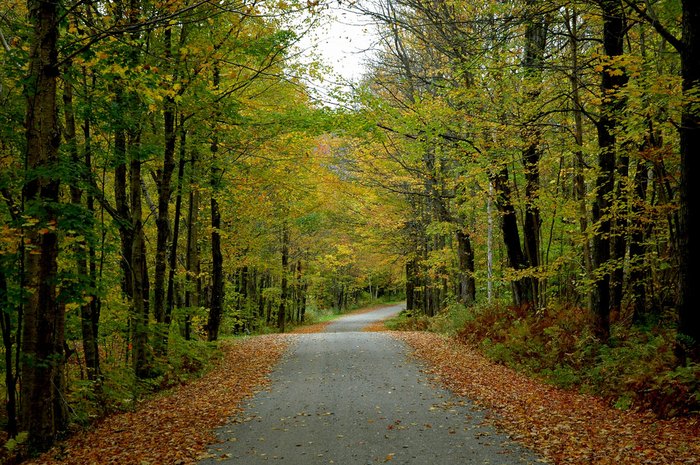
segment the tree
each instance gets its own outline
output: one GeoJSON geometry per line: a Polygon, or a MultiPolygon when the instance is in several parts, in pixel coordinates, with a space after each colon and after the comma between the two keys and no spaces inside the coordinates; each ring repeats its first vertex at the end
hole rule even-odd
{"type": "Polygon", "coordinates": [[[59,76],[58,48],[59,28],[59,1],[29,1],[29,21],[32,26],[28,78],[25,92],[27,96],[26,127],[26,177],[23,193],[26,214],[32,215],[27,233],[26,284],[29,294],[23,316],[21,388],[22,399],[20,421],[21,429],[28,431],[30,448],[40,451],[47,450],[66,425],[66,408],[62,395],[63,385],[65,316],[59,303],[57,287],[58,230],[60,213],[59,194],[60,180],[57,176],[59,164],[60,131],[58,121],[57,84],[59,76]]]}
{"type": "Polygon", "coordinates": [[[658,20],[657,12],[650,6],[630,0],[625,0],[626,4],[632,8],[642,19],[652,25],[656,31],[676,49],[680,55],[683,98],[681,120],[678,130],[680,141],[680,172],[678,206],[678,229],[676,249],[679,273],[678,286],[679,290],[677,303],[679,320],[678,325],[679,341],[678,339],[679,354],[683,356],[690,355],[697,358],[700,350],[700,312],[698,312],[700,298],[694,282],[692,268],[693,264],[700,255],[700,247],[693,239],[697,226],[693,219],[697,214],[697,208],[693,200],[699,197],[693,181],[698,172],[697,161],[694,151],[700,142],[700,113],[697,102],[697,94],[700,83],[700,5],[690,0],[682,0],[682,31],[680,39],[675,36],[668,27],[658,20]]]}

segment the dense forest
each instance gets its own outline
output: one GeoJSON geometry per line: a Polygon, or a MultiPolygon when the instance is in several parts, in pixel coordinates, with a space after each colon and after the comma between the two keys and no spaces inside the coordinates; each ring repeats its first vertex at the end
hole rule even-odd
{"type": "Polygon", "coordinates": [[[555,382],[613,395],[620,408],[640,403],[663,416],[686,414],[700,407],[700,299],[691,267],[698,255],[695,182],[699,135],[700,4],[694,0],[401,0],[343,1],[203,0],[29,1],[5,0],[0,10],[0,311],[5,409],[0,418],[11,442],[44,451],[74,425],[85,425],[113,410],[128,409],[142,395],[180,381],[202,369],[222,337],[284,330],[317,318],[325,310],[343,311],[378,299],[405,299],[404,324],[437,330],[451,327],[462,341],[478,346],[496,360],[548,377],[555,382]],[[346,9],[362,16],[376,34],[361,81],[317,93],[317,85],[335,86],[331,70],[301,51],[302,39],[324,25],[329,8],[346,9]]]}

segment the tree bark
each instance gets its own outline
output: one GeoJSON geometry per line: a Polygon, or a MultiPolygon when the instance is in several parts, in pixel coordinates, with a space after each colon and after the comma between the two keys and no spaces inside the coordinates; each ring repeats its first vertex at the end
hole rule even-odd
{"type": "Polygon", "coordinates": [[[176,187],[176,197],[173,224],[172,245],[171,243],[168,264],[168,279],[165,308],[164,320],[165,326],[169,328],[172,320],[172,315],[175,305],[175,278],[177,266],[177,257],[180,227],[182,204],[182,190],[185,166],[186,164],[186,141],[187,133],[183,123],[181,123],[180,132],[180,143],[178,169],[176,187]]]}
{"type": "MultiPolygon", "coordinates": [[[[164,100],[163,118],[164,138],[163,164],[158,177],[158,202],[156,223],[157,235],[155,258],[154,287],[154,295],[153,310],[156,323],[155,346],[158,352],[163,353],[167,348],[167,337],[169,328],[165,325],[166,319],[166,273],[168,253],[168,243],[171,231],[169,217],[170,200],[172,191],[172,177],[175,167],[176,134],[175,129],[175,103],[173,97],[167,96],[164,100]]],[[[165,65],[170,67],[172,59],[172,29],[169,25],[164,32],[165,65]]],[[[176,77],[172,77],[174,83],[176,77]]]]}
{"type": "MultiPolygon", "coordinates": [[[[209,341],[216,341],[218,337],[223,312],[224,290],[223,263],[223,256],[221,250],[221,216],[217,197],[220,186],[222,171],[218,165],[219,161],[217,160],[218,144],[217,135],[212,135],[212,143],[210,149],[212,155],[211,174],[210,180],[212,189],[210,202],[212,231],[211,236],[212,271],[212,288],[211,303],[207,325],[209,341]]],[[[214,86],[218,87],[220,79],[219,69],[215,66],[213,80],[214,86]]]]}
{"type": "Polygon", "coordinates": [[[683,34],[681,54],[683,89],[686,99],[683,110],[680,128],[680,160],[679,237],[678,245],[679,267],[679,294],[678,310],[679,354],[683,357],[687,355],[696,359],[700,358],[700,292],[693,266],[700,262],[700,231],[697,219],[700,214],[697,201],[700,196],[700,183],[698,182],[700,158],[697,153],[700,147],[700,106],[697,102],[697,93],[700,88],[700,2],[693,0],[683,0],[683,34]]]}
{"type": "Polygon", "coordinates": [[[61,404],[63,400],[64,338],[65,316],[58,303],[56,282],[57,277],[58,242],[57,225],[60,181],[57,177],[60,139],[57,109],[57,81],[59,74],[57,45],[59,30],[59,3],[55,0],[28,0],[29,19],[32,29],[30,45],[28,82],[25,89],[27,97],[26,122],[26,169],[28,173],[23,190],[26,212],[39,222],[27,230],[26,279],[27,299],[24,314],[22,342],[21,391],[22,400],[20,416],[20,428],[29,433],[29,447],[35,451],[44,451],[50,447],[67,422],[61,404]]]}
{"type": "MultiPolygon", "coordinates": [[[[539,165],[542,154],[542,131],[537,121],[542,115],[534,115],[526,124],[522,132],[525,147],[522,153],[522,159],[526,183],[525,190],[525,215],[523,227],[523,236],[525,257],[528,267],[535,270],[540,266],[541,249],[541,219],[539,207],[540,173],[539,165]]],[[[531,81],[529,85],[534,87],[527,94],[528,101],[535,101],[541,94],[541,77],[547,37],[547,26],[543,15],[537,12],[527,12],[533,16],[527,19],[527,24],[525,34],[525,56],[523,65],[525,70],[525,77],[531,81]]],[[[526,281],[531,287],[529,293],[532,298],[532,303],[535,307],[539,307],[539,279],[533,276],[526,281]]],[[[531,9],[534,2],[528,1],[528,5],[531,9]]]]}
{"type": "Polygon", "coordinates": [[[281,290],[280,303],[279,307],[277,324],[279,331],[283,333],[285,332],[285,328],[288,287],[288,276],[289,248],[289,231],[286,222],[283,226],[282,235],[282,246],[281,261],[282,267],[281,290]]]}
{"type": "Polygon", "coordinates": [[[199,235],[198,230],[199,191],[194,185],[194,179],[197,161],[196,151],[193,150],[191,154],[189,206],[188,205],[186,250],[186,258],[185,262],[186,274],[186,279],[185,302],[186,312],[181,333],[186,340],[191,340],[191,317],[192,309],[201,305],[198,286],[200,270],[200,258],[197,244],[199,235]]]}
{"type": "MultiPolygon", "coordinates": [[[[75,248],[76,260],[76,269],[79,280],[77,284],[79,288],[74,290],[74,294],[82,296],[81,301],[88,301],[80,304],[82,343],[88,380],[97,380],[99,375],[99,354],[97,340],[97,333],[98,321],[95,314],[95,307],[98,297],[95,293],[96,286],[93,280],[94,276],[88,268],[88,262],[94,251],[92,244],[77,244],[75,248]],[[90,295],[86,293],[86,289],[91,291],[90,295]]],[[[71,196],[71,203],[76,207],[76,211],[81,211],[83,193],[79,185],[85,172],[90,169],[90,155],[86,147],[86,164],[80,162],[76,134],[76,125],[73,102],[73,90],[72,83],[65,81],[63,99],[64,105],[65,139],[74,169],[74,173],[70,188],[71,196]]],[[[86,211],[92,218],[94,203],[86,211]]],[[[92,221],[83,226],[87,229],[92,227],[92,221]]]]}
{"type": "MultiPolygon", "coordinates": [[[[509,175],[507,167],[503,166],[495,173],[490,176],[496,192],[495,195],[496,205],[501,215],[501,227],[504,244],[506,248],[509,267],[519,272],[527,268],[527,262],[521,247],[515,209],[511,199],[512,195],[509,183],[509,175]]],[[[517,277],[512,281],[513,299],[514,305],[525,308],[531,306],[533,302],[531,277],[517,277]]]]}
{"type": "Polygon", "coordinates": [[[611,282],[612,274],[610,261],[613,252],[611,235],[612,231],[611,212],[615,178],[617,142],[615,133],[620,124],[621,113],[625,104],[615,93],[627,83],[627,74],[613,61],[624,53],[623,43],[626,26],[621,0],[600,0],[599,5],[603,14],[603,46],[606,57],[602,73],[601,91],[603,95],[600,120],[596,123],[599,144],[598,164],[600,172],[596,182],[596,196],[592,212],[594,221],[599,225],[593,241],[593,265],[597,275],[591,299],[594,319],[594,333],[602,341],[608,341],[610,327],[610,315],[613,299],[611,282]]]}

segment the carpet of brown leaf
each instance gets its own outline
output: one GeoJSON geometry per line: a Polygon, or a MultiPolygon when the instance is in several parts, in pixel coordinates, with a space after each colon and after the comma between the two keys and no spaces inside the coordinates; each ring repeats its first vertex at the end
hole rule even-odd
{"type": "MultiPolygon", "coordinates": [[[[468,398],[489,411],[489,421],[555,465],[653,465],[677,465],[700,464],[700,419],[696,417],[659,420],[650,413],[616,410],[598,398],[556,388],[492,362],[468,347],[450,338],[427,332],[402,332],[388,331],[390,335],[407,343],[432,378],[457,394],[468,398]]],[[[134,411],[111,416],[89,431],[79,433],[40,457],[23,465],[191,465],[206,454],[206,447],[216,441],[213,430],[241,410],[242,401],[266,386],[269,373],[286,349],[293,335],[266,335],[247,338],[223,344],[224,357],[219,365],[202,378],[143,402],[134,411]]],[[[296,333],[322,332],[328,322],[295,329],[296,333]]],[[[364,328],[371,331],[387,331],[382,322],[364,328]]]]}
{"type": "Polygon", "coordinates": [[[134,411],[110,416],[89,431],[78,433],[41,456],[23,465],[183,465],[196,463],[206,452],[206,446],[215,442],[214,429],[241,410],[242,401],[264,387],[268,380],[267,376],[287,347],[291,336],[277,335],[266,335],[246,338],[222,344],[223,357],[219,365],[201,378],[173,389],[165,394],[144,401],[134,411]]]}
{"type": "Polygon", "coordinates": [[[618,410],[606,404],[599,398],[553,387],[490,361],[465,345],[433,333],[419,332],[390,332],[393,336],[409,344],[415,351],[415,356],[426,363],[428,373],[455,393],[466,397],[492,412],[489,418],[495,425],[508,433],[516,440],[536,451],[554,464],[571,465],[595,464],[600,465],[682,465],[700,463],[700,421],[698,417],[660,420],[650,413],[618,410]]]}

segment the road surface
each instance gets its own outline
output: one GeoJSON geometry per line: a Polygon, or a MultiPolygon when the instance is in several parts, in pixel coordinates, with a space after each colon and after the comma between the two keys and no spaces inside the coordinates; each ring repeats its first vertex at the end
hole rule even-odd
{"type": "Polygon", "coordinates": [[[238,464],[252,465],[278,462],[287,465],[314,465],[318,464],[359,465],[383,463],[445,465],[468,464],[508,465],[537,463],[539,457],[508,440],[506,436],[483,424],[486,412],[429,381],[418,362],[409,357],[410,348],[384,333],[361,332],[363,327],[399,312],[403,306],[397,305],[366,313],[345,316],[330,324],[323,333],[300,334],[271,376],[272,382],[267,390],[259,393],[246,404],[244,413],[216,432],[221,442],[210,446],[210,456],[199,465],[238,464]]]}

